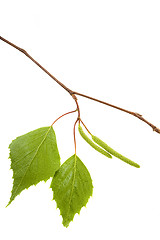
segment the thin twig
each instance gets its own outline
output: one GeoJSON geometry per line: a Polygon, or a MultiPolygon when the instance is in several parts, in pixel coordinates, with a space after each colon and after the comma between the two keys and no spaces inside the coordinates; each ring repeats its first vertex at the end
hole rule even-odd
{"type": "Polygon", "coordinates": [[[142,117],[142,115],[138,113],[130,111],[114,105],[108,103],[97,99],[75,91],[73,91],[67,87],[50,73],[43,67],[34,59],[23,49],[17,46],[4,38],[0,36],[0,38],[1,40],[15,48],[24,54],[30,59],[37,65],[45,72],[55,81],[62,87],[72,96],[76,103],[78,112],[78,120],[76,121],[80,120],[80,110],[77,99],[76,95],[78,95],[89,99],[109,106],[127,113],[132,115],[136,117],[150,126],[155,132],[160,133],[160,129],[158,128],[154,125],[142,117]]]}
{"type": "Polygon", "coordinates": [[[73,93],[73,91],[67,87],[61,82],[50,73],[42,66],[33,58],[27,53],[27,51],[17,46],[4,38],[0,36],[0,39],[10,45],[18,50],[24,54],[30,59],[37,65],[45,72],[55,81],[68,92],[70,93],[71,96],[73,93]]]}
{"type": "Polygon", "coordinates": [[[78,120],[80,120],[80,109],[77,98],[74,93],[73,95],[72,93],[72,96],[75,101],[77,106],[78,116],[78,120]]]}
{"type": "Polygon", "coordinates": [[[149,125],[153,130],[154,131],[158,133],[160,133],[160,129],[158,128],[154,125],[142,117],[142,115],[138,113],[127,110],[117,106],[111,104],[95,98],[82,94],[78,92],[73,92],[73,94],[81,96],[87,98],[91,100],[96,101],[100,103],[104,104],[111,107],[122,111],[132,115],[138,118],[142,121],[149,125]]]}

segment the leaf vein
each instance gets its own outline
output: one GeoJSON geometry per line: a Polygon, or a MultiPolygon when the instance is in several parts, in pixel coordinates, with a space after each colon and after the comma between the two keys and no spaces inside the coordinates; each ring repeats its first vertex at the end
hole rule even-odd
{"type": "Polygon", "coordinates": [[[28,167],[25,172],[23,177],[22,178],[15,191],[15,193],[16,193],[23,180],[27,173],[33,161],[36,156],[41,145],[42,145],[46,138],[52,126],[50,126],[45,136],[39,145],[36,152],[35,153],[35,154],[32,159],[28,167]]]}
{"type": "Polygon", "coordinates": [[[12,164],[12,169],[14,165],[15,167],[16,164],[24,159],[25,159],[25,157],[32,153],[34,151],[36,151],[34,150],[38,148],[36,146],[34,149],[29,152],[24,156],[18,160],[13,163],[12,164]]]}
{"type": "Polygon", "coordinates": [[[73,194],[74,188],[75,179],[76,173],[76,167],[77,159],[75,154],[74,168],[73,180],[72,185],[70,197],[69,201],[68,205],[69,203],[69,207],[66,216],[67,214],[67,218],[68,218],[70,207],[71,209],[71,202],[73,194]]]}

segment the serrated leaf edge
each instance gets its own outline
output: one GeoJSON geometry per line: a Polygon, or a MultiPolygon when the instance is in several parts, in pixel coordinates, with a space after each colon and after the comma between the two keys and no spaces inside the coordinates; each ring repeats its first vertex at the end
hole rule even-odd
{"type": "MultiPolygon", "coordinates": [[[[88,203],[89,200],[93,196],[93,190],[92,190],[92,193],[87,200],[86,204],[81,207],[81,209],[78,212],[76,212],[72,220],[70,222],[73,222],[74,221],[74,218],[76,214],[79,214],[80,215],[80,213],[83,207],[85,207],[85,209],[88,203]]],[[[54,199],[54,196],[53,198],[52,201],[54,200],[56,202],[56,209],[59,209],[60,212],[60,216],[62,216],[61,210],[60,209],[55,199],[54,199]]],[[[69,226],[70,223],[68,225],[65,225],[63,224],[63,226],[67,228],[69,226]]],[[[63,219],[63,217],[62,218],[63,219]]],[[[62,222],[63,223],[63,222],[62,222]]]]}
{"type": "Polygon", "coordinates": [[[71,205],[71,203],[73,192],[75,180],[76,170],[77,157],[75,154],[74,158],[75,156],[74,167],[74,172],[72,186],[70,197],[69,204],[69,206],[67,214],[67,218],[68,218],[69,212],[71,205]]]}
{"type": "MultiPolygon", "coordinates": [[[[37,154],[39,149],[45,140],[48,134],[52,127],[53,126],[50,126],[43,139],[37,148],[37,150],[34,155],[25,173],[19,184],[16,189],[16,193],[18,189],[27,173],[33,161],[37,154]]],[[[8,207],[14,199],[12,201],[10,200],[6,207],[8,207]]],[[[46,179],[42,180],[42,181],[46,182],[48,179],[46,179]]],[[[35,185],[33,186],[36,186],[38,183],[36,184],[32,184],[31,186],[35,185]]],[[[12,179],[14,180],[14,173],[12,179]]],[[[21,194],[21,192],[17,195],[15,196],[17,196],[21,194]]],[[[11,143],[9,146],[9,150],[10,148],[11,143]]],[[[10,160],[11,158],[11,156],[9,155],[10,160]]],[[[24,188],[27,189],[30,187],[30,186],[28,188],[24,188]]]]}
{"type": "MultiPolygon", "coordinates": [[[[75,213],[75,215],[74,215],[72,220],[70,221],[68,225],[64,225],[63,221],[64,222],[63,220],[62,222],[63,226],[67,228],[69,226],[70,222],[73,222],[74,218],[76,214],[80,214],[81,211],[84,206],[85,208],[90,198],[92,197],[93,193],[93,188],[94,188],[92,183],[92,190],[91,194],[88,198],[85,205],[83,205],[79,211],[75,213]]],[[[62,213],[59,205],[56,200],[54,196],[54,190],[53,193],[53,197],[52,201],[54,200],[56,204],[56,209],[58,208],[60,212],[61,217],[62,215],[62,220],[63,218],[62,213]]],[[[71,195],[73,194],[74,184],[72,184],[72,190],[71,195]]],[[[75,181],[76,170],[76,168],[74,171],[74,179],[75,181]]],[[[50,187],[51,189],[52,181],[51,183],[50,187]]],[[[69,207],[68,212],[69,214],[69,211],[70,207],[69,207]]],[[[70,203],[71,203],[71,197],[70,199],[70,203]]],[[[74,162],[74,167],[75,167],[75,163],[74,162]]],[[[74,161],[77,162],[77,161],[78,160],[74,161]]],[[[71,206],[70,204],[68,205],[71,206]]],[[[73,154],[72,156],[74,156],[73,154]]],[[[54,179],[54,176],[53,177],[54,179]]]]}

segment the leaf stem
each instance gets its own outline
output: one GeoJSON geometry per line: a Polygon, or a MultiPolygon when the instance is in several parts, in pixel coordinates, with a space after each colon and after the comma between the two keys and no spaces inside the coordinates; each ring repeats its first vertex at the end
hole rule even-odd
{"type": "Polygon", "coordinates": [[[142,117],[142,115],[138,113],[127,110],[117,106],[111,104],[100,100],[86,95],[72,90],[67,87],[55,77],[49,72],[41,65],[30,55],[23,49],[12,43],[4,38],[0,36],[0,40],[1,40],[6,43],[18,50],[24,54],[32,61],[38,66],[46,73],[55,81],[62,87],[72,96],[76,103],[78,112],[78,118],[80,121],[80,110],[77,99],[76,95],[78,95],[103,104],[107,105],[111,107],[127,113],[133,116],[134,116],[144,122],[152,128],[154,132],[160,133],[160,129],[158,128],[154,125],[142,117]]]}
{"type": "Polygon", "coordinates": [[[76,155],[76,136],[75,129],[76,125],[79,120],[79,118],[77,118],[74,124],[73,133],[74,137],[74,141],[75,153],[75,157],[76,155]]]}
{"type": "Polygon", "coordinates": [[[80,121],[86,129],[91,136],[92,134],[91,133],[86,126],[82,120],[80,118],[80,121]]]}
{"type": "Polygon", "coordinates": [[[59,117],[53,122],[51,126],[53,126],[54,123],[58,121],[58,120],[64,116],[69,114],[72,113],[76,112],[78,109],[76,109],[76,110],[68,112],[64,114],[59,117]]]}

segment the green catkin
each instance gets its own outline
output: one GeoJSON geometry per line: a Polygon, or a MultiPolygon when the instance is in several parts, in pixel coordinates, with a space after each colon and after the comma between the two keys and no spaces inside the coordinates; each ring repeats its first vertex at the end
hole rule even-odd
{"type": "Polygon", "coordinates": [[[83,139],[91,146],[97,151],[109,158],[112,158],[112,156],[107,152],[95,144],[83,131],[82,127],[81,127],[79,123],[78,128],[79,132],[83,139]]]}
{"type": "Polygon", "coordinates": [[[111,154],[116,157],[129,164],[137,168],[140,168],[140,166],[136,163],[125,157],[117,152],[107,145],[107,144],[97,137],[92,135],[92,137],[93,141],[103,148],[111,154]]]}

